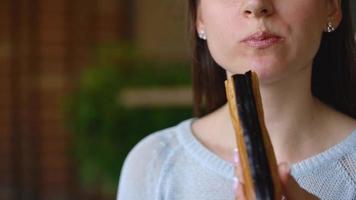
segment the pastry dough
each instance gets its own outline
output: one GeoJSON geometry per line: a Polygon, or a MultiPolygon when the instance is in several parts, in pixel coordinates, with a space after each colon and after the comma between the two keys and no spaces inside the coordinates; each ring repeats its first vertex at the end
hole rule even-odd
{"type": "Polygon", "coordinates": [[[278,174],[278,169],[272,145],[265,125],[262,104],[259,90],[257,74],[250,71],[245,74],[237,74],[230,77],[225,81],[225,85],[232,123],[235,130],[236,141],[239,154],[239,158],[244,181],[244,192],[247,200],[263,199],[264,200],[280,200],[282,196],[281,193],[281,185],[278,174]]]}

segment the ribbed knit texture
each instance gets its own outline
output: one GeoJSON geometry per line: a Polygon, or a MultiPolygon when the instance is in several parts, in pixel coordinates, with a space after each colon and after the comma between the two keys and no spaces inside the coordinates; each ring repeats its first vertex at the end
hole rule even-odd
{"type": "MultiPolygon", "coordinates": [[[[135,146],[126,159],[121,175],[117,199],[121,200],[234,200],[233,185],[234,168],[233,164],[220,158],[205,147],[196,139],[192,133],[191,124],[194,119],[189,119],[173,127],[159,131],[148,136],[135,146]]],[[[319,154],[302,161],[291,166],[291,173],[301,187],[322,199],[329,200],[356,200],[356,130],[344,140],[338,144],[319,154]]]]}

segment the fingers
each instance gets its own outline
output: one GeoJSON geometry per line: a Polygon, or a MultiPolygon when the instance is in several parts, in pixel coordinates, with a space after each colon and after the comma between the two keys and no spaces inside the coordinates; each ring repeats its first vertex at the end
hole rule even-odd
{"type": "Polygon", "coordinates": [[[284,194],[282,199],[285,199],[290,196],[287,194],[289,194],[288,190],[290,182],[290,169],[287,163],[280,163],[278,167],[279,174],[282,185],[282,189],[284,194]]]}
{"type": "Polygon", "coordinates": [[[287,163],[281,163],[278,168],[279,174],[282,184],[282,188],[285,194],[285,197],[288,199],[295,199],[292,197],[299,197],[302,193],[300,192],[302,192],[299,185],[290,174],[290,169],[287,163]]]}
{"type": "Polygon", "coordinates": [[[234,149],[234,158],[235,170],[235,174],[238,179],[240,183],[244,183],[243,176],[243,171],[240,164],[239,160],[239,156],[238,151],[237,149],[234,149]]]}
{"type": "Polygon", "coordinates": [[[304,190],[305,189],[301,188],[294,178],[292,177],[290,173],[290,169],[287,163],[280,163],[278,167],[279,174],[282,185],[283,193],[284,191],[284,196],[289,200],[301,199],[310,200],[314,200],[318,199],[318,198],[304,190]]]}
{"type": "Polygon", "coordinates": [[[234,189],[233,187],[235,194],[235,199],[238,200],[244,200],[245,198],[244,190],[243,187],[244,187],[243,182],[242,170],[240,166],[238,150],[236,149],[234,149],[233,153],[235,169],[235,174],[236,176],[234,178],[234,189]]]}
{"type": "MultiPolygon", "coordinates": [[[[319,199],[315,196],[309,193],[299,186],[299,185],[296,181],[291,175],[291,171],[287,163],[283,163],[279,164],[278,169],[279,174],[282,185],[282,189],[284,194],[284,199],[293,200],[297,200],[301,199],[306,200],[315,200],[319,199]]],[[[239,155],[237,149],[234,149],[234,157],[235,171],[236,177],[234,177],[234,187],[233,187],[235,194],[235,199],[238,200],[242,200],[246,199],[246,197],[244,193],[244,183],[242,169],[239,160],[239,155]]]]}
{"type": "Polygon", "coordinates": [[[235,199],[238,200],[244,200],[246,199],[245,196],[243,188],[244,186],[243,184],[239,182],[237,185],[236,189],[235,190],[235,199]]]}
{"type": "MultiPolygon", "coordinates": [[[[279,164],[278,168],[279,174],[282,184],[282,186],[287,186],[288,182],[289,184],[290,174],[290,169],[287,163],[283,163],[279,164]]],[[[285,188],[284,188],[282,189],[287,189],[285,188]]]]}

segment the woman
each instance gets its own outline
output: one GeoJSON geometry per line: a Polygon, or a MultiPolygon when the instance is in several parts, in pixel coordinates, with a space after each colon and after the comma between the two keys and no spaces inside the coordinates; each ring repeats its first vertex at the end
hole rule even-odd
{"type": "Polygon", "coordinates": [[[193,63],[195,112],[199,118],[186,120],[178,125],[152,134],[139,143],[131,152],[127,158],[122,172],[118,195],[118,200],[155,199],[183,200],[234,199],[235,194],[240,199],[244,199],[243,188],[243,180],[234,177],[234,165],[239,166],[238,161],[233,159],[234,135],[226,102],[223,83],[227,76],[252,70],[258,74],[266,124],[276,154],[285,199],[356,199],[356,129],[355,66],[354,42],[349,10],[349,0],[321,0],[317,1],[303,0],[189,0],[190,20],[194,58],[193,63]]]}

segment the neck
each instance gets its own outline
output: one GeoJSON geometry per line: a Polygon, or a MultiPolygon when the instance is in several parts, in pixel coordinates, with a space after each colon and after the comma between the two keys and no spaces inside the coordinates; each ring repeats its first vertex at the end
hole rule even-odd
{"type": "Polygon", "coordinates": [[[305,143],[312,134],[313,130],[312,126],[316,124],[315,119],[318,119],[314,116],[317,114],[318,102],[312,95],[310,86],[311,86],[311,70],[304,70],[292,77],[288,78],[288,80],[284,82],[268,85],[261,84],[260,88],[261,92],[263,106],[266,126],[273,144],[279,151],[277,152],[286,152],[286,155],[280,155],[280,157],[287,157],[288,154],[292,154],[295,148],[301,147],[306,145],[305,143]],[[291,152],[287,152],[288,148],[291,152]]]}

